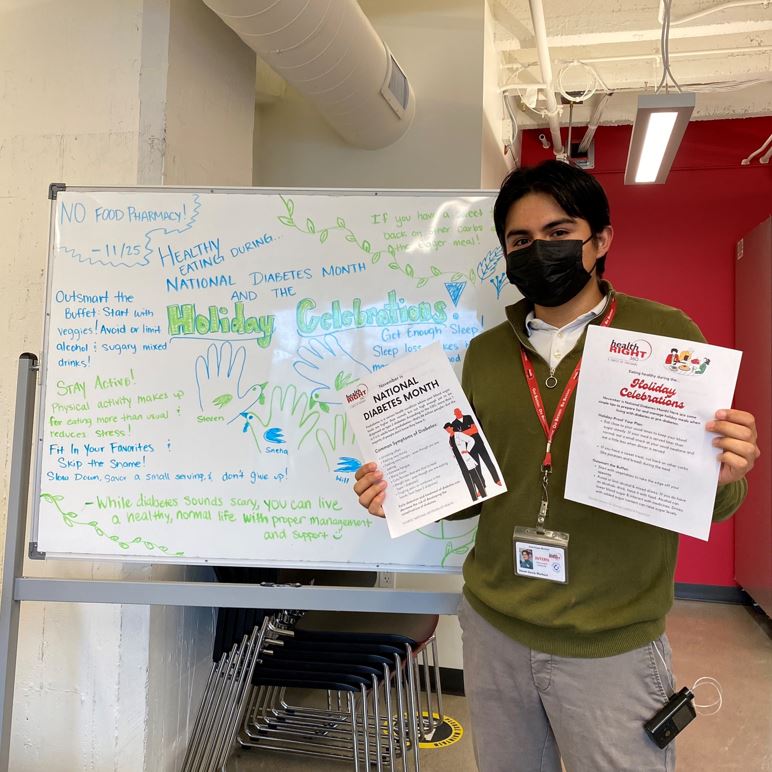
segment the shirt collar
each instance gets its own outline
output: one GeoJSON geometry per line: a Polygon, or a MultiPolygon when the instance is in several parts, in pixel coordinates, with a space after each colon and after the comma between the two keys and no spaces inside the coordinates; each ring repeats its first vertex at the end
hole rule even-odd
{"type": "Polygon", "coordinates": [[[525,326],[526,334],[530,337],[534,330],[551,331],[570,331],[582,327],[602,312],[606,305],[608,298],[605,294],[596,306],[578,317],[561,328],[557,328],[535,317],[533,309],[528,312],[525,319],[525,326]]]}
{"type": "MultiPolygon", "coordinates": [[[[532,308],[532,304],[523,299],[516,303],[505,307],[505,313],[508,321],[518,341],[528,349],[533,350],[525,320],[532,308]]],[[[604,279],[600,281],[600,288],[603,295],[603,304],[599,313],[603,312],[612,298],[618,295],[608,280],[604,279]]],[[[591,310],[596,311],[597,306],[591,310]]],[[[589,323],[593,323],[592,319],[589,323]]]]}

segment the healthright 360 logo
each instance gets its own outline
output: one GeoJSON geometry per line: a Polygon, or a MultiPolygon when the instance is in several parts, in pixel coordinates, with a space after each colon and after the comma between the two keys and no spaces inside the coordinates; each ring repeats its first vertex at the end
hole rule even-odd
{"type": "Polygon", "coordinates": [[[609,353],[613,356],[609,358],[619,361],[645,361],[652,355],[652,347],[650,343],[644,339],[640,339],[620,341],[612,339],[609,348],[609,353]]]}
{"type": "Polygon", "coordinates": [[[364,384],[359,384],[354,390],[345,394],[347,404],[350,404],[359,402],[365,398],[368,392],[367,386],[364,384]]]}

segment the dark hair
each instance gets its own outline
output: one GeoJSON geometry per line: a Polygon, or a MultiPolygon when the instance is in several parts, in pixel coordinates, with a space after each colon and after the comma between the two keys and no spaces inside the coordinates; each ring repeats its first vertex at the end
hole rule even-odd
{"type": "Polygon", "coordinates": [[[450,428],[454,428],[452,423],[448,422],[442,427],[445,429],[450,428]]]}
{"type": "MultiPolygon", "coordinates": [[[[593,237],[610,224],[609,204],[604,190],[596,178],[579,168],[557,160],[547,160],[533,167],[518,168],[509,173],[502,183],[493,211],[495,229],[503,249],[506,254],[505,225],[507,216],[512,206],[528,193],[543,193],[551,196],[569,217],[577,217],[588,221],[593,237]]],[[[605,255],[597,261],[596,276],[601,277],[605,269],[605,255]]]]}

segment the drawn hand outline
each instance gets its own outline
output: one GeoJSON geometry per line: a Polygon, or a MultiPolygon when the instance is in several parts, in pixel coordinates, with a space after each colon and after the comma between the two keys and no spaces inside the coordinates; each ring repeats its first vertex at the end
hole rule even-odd
{"type": "Polygon", "coordinates": [[[246,363],[246,347],[240,346],[234,351],[231,342],[227,341],[219,344],[212,343],[207,347],[206,354],[197,356],[195,362],[195,378],[198,396],[199,406],[202,411],[212,411],[213,407],[219,410],[227,409],[227,423],[231,423],[263,398],[263,384],[254,384],[242,390],[241,383],[246,363]]]}
{"type": "Polygon", "coordinates": [[[343,474],[353,473],[358,469],[362,462],[354,456],[358,453],[358,448],[353,430],[345,414],[339,413],[334,416],[333,420],[332,433],[325,428],[317,429],[315,435],[317,444],[322,453],[328,471],[343,474]]]}
{"type": "Polygon", "coordinates": [[[263,429],[280,429],[284,443],[299,450],[309,435],[315,428],[320,418],[320,411],[310,408],[310,398],[307,393],[299,391],[295,385],[291,384],[284,387],[277,385],[270,388],[270,397],[239,414],[244,421],[243,432],[250,431],[259,452],[262,452],[263,429]],[[299,436],[295,431],[295,426],[299,431],[299,436]],[[297,444],[293,442],[297,436],[297,444]]]}
{"type": "Polygon", "coordinates": [[[444,543],[443,555],[440,565],[445,567],[449,560],[451,565],[460,565],[459,558],[452,559],[452,555],[466,555],[474,545],[477,529],[476,520],[471,527],[467,521],[441,521],[427,525],[417,529],[417,533],[434,540],[444,543]],[[466,530],[459,532],[453,532],[457,529],[466,527],[466,530]],[[452,532],[447,533],[446,528],[452,532]]]}
{"type": "Polygon", "coordinates": [[[312,339],[306,344],[299,347],[297,353],[298,357],[292,365],[297,374],[314,385],[311,394],[317,401],[331,405],[341,404],[343,400],[343,390],[371,372],[367,366],[353,357],[340,343],[334,334],[326,334],[323,339],[312,339]]]}

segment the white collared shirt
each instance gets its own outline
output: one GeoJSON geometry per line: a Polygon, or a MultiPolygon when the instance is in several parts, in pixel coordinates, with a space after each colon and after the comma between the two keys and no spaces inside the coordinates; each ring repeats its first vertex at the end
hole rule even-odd
{"type": "Polygon", "coordinates": [[[587,324],[602,312],[609,298],[605,295],[598,304],[589,311],[581,315],[571,322],[560,328],[555,327],[535,317],[533,310],[528,313],[525,320],[526,332],[535,350],[548,364],[552,372],[563,358],[574,348],[587,324]]]}
{"type": "Polygon", "coordinates": [[[461,432],[454,432],[453,439],[457,448],[462,455],[462,459],[466,465],[467,469],[471,469],[477,466],[477,461],[471,456],[470,451],[474,446],[475,442],[473,438],[461,432]]]}

